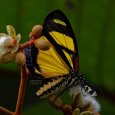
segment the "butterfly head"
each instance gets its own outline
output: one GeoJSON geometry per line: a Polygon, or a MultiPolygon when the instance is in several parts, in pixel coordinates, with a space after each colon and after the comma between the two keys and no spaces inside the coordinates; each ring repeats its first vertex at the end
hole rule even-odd
{"type": "Polygon", "coordinates": [[[90,81],[86,80],[82,74],[78,73],[77,76],[80,81],[80,86],[81,84],[82,91],[85,95],[90,94],[92,96],[97,96],[96,90],[95,90],[94,86],[90,81]]]}

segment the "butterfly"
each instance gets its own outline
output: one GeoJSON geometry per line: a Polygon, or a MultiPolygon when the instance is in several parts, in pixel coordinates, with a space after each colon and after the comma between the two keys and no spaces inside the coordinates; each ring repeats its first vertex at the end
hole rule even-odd
{"type": "Polygon", "coordinates": [[[40,97],[47,97],[53,94],[60,94],[65,90],[69,88],[77,85],[81,85],[82,88],[90,94],[93,95],[95,95],[95,91],[88,81],[84,78],[82,74],[79,73],[79,59],[78,52],[77,41],[76,39],[70,23],[68,19],[64,14],[63,12],[59,10],[56,10],[47,15],[44,21],[42,35],[39,39],[41,39],[48,40],[50,43],[50,47],[49,49],[44,51],[40,50],[39,50],[33,45],[34,46],[29,46],[26,48],[25,49],[26,61],[26,65],[31,75],[38,78],[40,81],[41,79],[42,84],[39,88],[36,94],[40,97]]]}

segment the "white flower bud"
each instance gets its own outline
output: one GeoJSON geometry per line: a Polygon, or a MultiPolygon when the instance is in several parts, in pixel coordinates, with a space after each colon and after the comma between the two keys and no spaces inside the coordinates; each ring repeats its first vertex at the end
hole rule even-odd
{"type": "Polygon", "coordinates": [[[45,51],[50,49],[50,42],[42,37],[40,39],[39,37],[36,41],[35,39],[35,43],[34,43],[36,48],[40,49],[41,50],[45,51]]]}
{"type": "Polygon", "coordinates": [[[2,55],[10,51],[10,48],[9,47],[12,43],[12,38],[9,36],[5,34],[4,33],[1,37],[0,35],[0,55],[2,55]]]}
{"type": "Polygon", "coordinates": [[[30,35],[31,37],[31,35],[37,38],[39,38],[41,36],[43,27],[40,25],[35,25],[32,29],[32,31],[30,35]]]}
{"type": "Polygon", "coordinates": [[[22,52],[18,52],[17,54],[16,52],[15,61],[16,63],[20,65],[24,65],[26,62],[26,58],[24,53],[22,52]]]}

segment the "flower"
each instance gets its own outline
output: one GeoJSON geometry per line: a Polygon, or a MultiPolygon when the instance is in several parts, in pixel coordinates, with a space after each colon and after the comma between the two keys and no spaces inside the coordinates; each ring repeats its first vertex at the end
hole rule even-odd
{"type": "Polygon", "coordinates": [[[92,96],[89,94],[87,92],[85,96],[81,90],[81,87],[79,86],[75,86],[71,88],[69,94],[72,96],[73,100],[72,106],[74,109],[73,113],[75,113],[72,115],[77,115],[75,114],[77,110],[78,113],[78,108],[80,111],[79,114],[80,112],[85,114],[89,112],[89,114],[95,115],[99,115],[100,108],[100,104],[98,102],[95,98],[95,96],[92,96]]]}
{"type": "Polygon", "coordinates": [[[16,35],[16,32],[14,28],[12,27],[14,26],[9,25],[5,27],[7,28],[8,35],[4,33],[0,33],[0,58],[1,62],[6,63],[7,63],[13,59],[14,57],[15,52],[17,52],[19,47],[19,42],[21,38],[21,35],[20,34],[16,35]]]}
{"type": "Polygon", "coordinates": [[[21,35],[20,34],[16,35],[15,29],[10,25],[9,25],[7,26],[6,26],[8,34],[8,35],[4,33],[0,33],[0,55],[3,55],[9,52],[14,53],[18,50],[19,46],[19,42],[21,38],[21,35]]]}
{"type": "Polygon", "coordinates": [[[99,104],[96,100],[95,97],[90,96],[92,95],[86,94],[88,95],[83,95],[82,90],[81,92],[81,87],[79,86],[74,86],[76,87],[72,87],[70,90],[70,96],[71,94],[73,101],[72,99],[72,103],[69,104],[65,104],[61,98],[55,95],[50,96],[48,99],[51,106],[62,111],[64,114],[65,115],[100,115],[99,113],[100,109],[100,105],[99,104]]]}

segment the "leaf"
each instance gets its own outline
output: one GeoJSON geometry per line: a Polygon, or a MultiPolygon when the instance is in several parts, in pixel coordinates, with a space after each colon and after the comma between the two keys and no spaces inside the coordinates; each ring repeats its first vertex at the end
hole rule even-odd
{"type": "Polygon", "coordinates": [[[19,43],[21,39],[21,34],[18,34],[16,37],[17,42],[19,43]]]}

